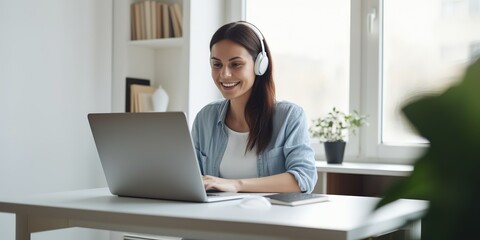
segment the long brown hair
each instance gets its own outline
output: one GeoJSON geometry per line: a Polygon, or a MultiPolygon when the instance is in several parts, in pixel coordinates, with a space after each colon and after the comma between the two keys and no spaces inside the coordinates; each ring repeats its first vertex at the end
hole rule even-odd
{"type": "MultiPolygon", "coordinates": [[[[275,86],[272,73],[273,69],[272,59],[268,45],[264,38],[263,42],[266,54],[269,59],[269,64],[265,73],[261,76],[257,76],[252,87],[252,93],[245,107],[245,117],[250,130],[246,150],[251,150],[256,146],[256,153],[260,154],[266,149],[271,140],[273,132],[273,116],[275,105],[275,86]]],[[[254,26],[250,26],[250,23],[242,22],[233,22],[222,26],[214,34],[210,42],[210,51],[214,44],[222,40],[228,39],[244,47],[250,54],[255,62],[257,55],[262,51],[260,40],[261,41],[254,30],[254,26]]]]}

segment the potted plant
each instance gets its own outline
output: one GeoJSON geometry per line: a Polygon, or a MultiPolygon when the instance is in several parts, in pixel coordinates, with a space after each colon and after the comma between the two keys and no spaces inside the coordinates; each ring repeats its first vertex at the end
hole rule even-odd
{"type": "Polygon", "coordinates": [[[311,137],[319,138],[320,143],[324,144],[327,162],[330,163],[342,163],[346,144],[347,137],[350,131],[351,133],[356,134],[357,129],[366,124],[366,116],[360,115],[356,110],[349,114],[340,111],[334,107],[328,114],[326,117],[314,119],[310,128],[311,137]]]}

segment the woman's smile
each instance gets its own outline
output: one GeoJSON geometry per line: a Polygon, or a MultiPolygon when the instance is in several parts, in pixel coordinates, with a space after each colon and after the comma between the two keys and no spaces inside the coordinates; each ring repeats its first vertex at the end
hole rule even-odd
{"type": "Polygon", "coordinates": [[[221,84],[224,88],[229,89],[231,89],[240,84],[240,82],[221,82],[221,84]]]}

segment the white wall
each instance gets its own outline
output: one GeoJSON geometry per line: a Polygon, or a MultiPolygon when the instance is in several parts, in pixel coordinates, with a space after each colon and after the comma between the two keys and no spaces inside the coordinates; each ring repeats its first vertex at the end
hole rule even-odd
{"type": "Polygon", "coordinates": [[[207,104],[215,100],[221,99],[222,97],[211,77],[210,60],[210,52],[209,45],[211,38],[217,29],[225,23],[226,6],[224,0],[210,0],[208,1],[191,1],[190,12],[190,42],[189,46],[190,52],[189,66],[190,82],[188,95],[189,99],[189,122],[193,123],[194,118],[199,111],[207,104]]]}
{"type": "MultiPolygon", "coordinates": [[[[105,186],[105,182],[86,117],[88,112],[102,112],[111,110],[112,20],[112,0],[0,0],[0,196],[11,195],[23,195],[40,192],[45,192],[105,186]]],[[[33,239],[108,239],[108,232],[74,229],[69,230],[36,234],[33,239]]],[[[14,215],[0,214],[0,240],[14,240],[14,215]]]]}

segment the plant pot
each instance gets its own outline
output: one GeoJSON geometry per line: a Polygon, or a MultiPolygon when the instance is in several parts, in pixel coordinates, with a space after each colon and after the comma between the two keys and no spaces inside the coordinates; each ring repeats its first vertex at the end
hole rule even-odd
{"type": "Polygon", "coordinates": [[[325,142],[324,145],[327,163],[337,164],[341,164],[343,161],[346,143],[347,142],[342,141],[339,141],[335,142],[325,142]]]}

